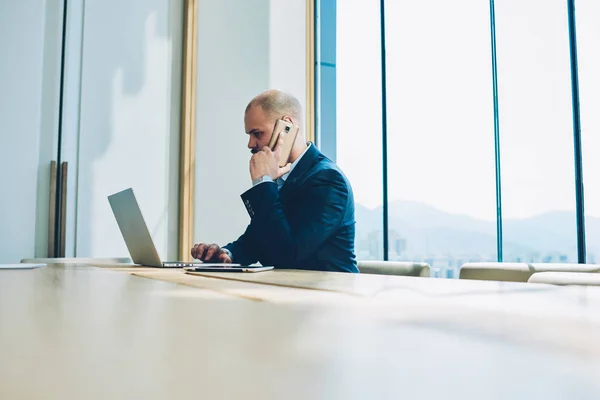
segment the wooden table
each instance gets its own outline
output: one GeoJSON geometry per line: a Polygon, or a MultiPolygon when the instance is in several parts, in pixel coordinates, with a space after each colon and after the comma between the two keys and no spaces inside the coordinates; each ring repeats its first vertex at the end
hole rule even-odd
{"type": "Polygon", "coordinates": [[[599,399],[600,393],[599,288],[568,288],[545,285],[507,284],[414,278],[321,273],[301,271],[275,271],[271,273],[199,276],[184,276],[181,271],[138,268],[121,271],[78,265],[56,265],[32,271],[0,271],[0,399],[56,398],[67,399],[147,398],[350,399],[358,398],[510,399],[599,399]]]}

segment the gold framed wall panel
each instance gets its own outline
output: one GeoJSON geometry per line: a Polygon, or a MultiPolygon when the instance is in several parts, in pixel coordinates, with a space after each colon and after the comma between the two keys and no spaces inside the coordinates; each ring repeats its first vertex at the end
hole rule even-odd
{"type": "MultiPolygon", "coordinates": [[[[198,29],[198,0],[185,0],[184,11],[182,94],[180,146],[180,170],[179,227],[178,256],[180,260],[188,262],[191,258],[190,250],[193,245],[194,221],[195,150],[196,120],[196,100],[198,29]]],[[[315,47],[314,26],[315,0],[306,0],[306,108],[305,112],[306,124],[306,136],[308,141],[315,142],[315,94],[314,90],[315,76],[315,60],[314,53],[315,47]]]]}
{"type": "Polygon", "coordinates": [[[180,179],[178,256],[181,261],[189,261],[191,257],[190,251],[193,244],[194,220],[194,195],[195,173],[195,146],[196,124],[196,78],[197,70],[198,0],[185,0],[184,9],[183,56],[181,124],[180,149],[180,179]]]}

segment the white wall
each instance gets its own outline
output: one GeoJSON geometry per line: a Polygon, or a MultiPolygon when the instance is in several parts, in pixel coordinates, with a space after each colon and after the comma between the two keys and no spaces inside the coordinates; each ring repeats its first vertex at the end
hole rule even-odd
{"type": "Polygon", "coordinates": [[[269,47],[270,55],[269,72],[270,86],[293,93],[299,99],[305,114],[306,96],[306,0],[271,0],[270,5],[270,21],[269,47]]]}
{"type": "MultiPolygon", "coordinates": [[[[67,256],[124,256],[128,254],[106,198],[109,194],[130,186],[134,188],[162,258],[176,258],[177,248],[180,82],[183,0],[71,0],[69,17],[63,148],[63,161],[69,161],[67,256]]],[[[248,101],[259,92],[274,87],[290,91],[305,105],[305,0],[200,0],[199,19],[196,202],[195,227],[196,239],[224,242],[237,238],[248,222],[248,216],[238,196],[249,187],[247,138],[243,124],[243,111],[248,101]]],[[[0,262],[15,262],[24,257],[46,256],[47,237],[49,162],[57,157],[58,86],[60,59],[61,0],[23,0],[0,2],[0,92],[12,95],[0,97],[0,161],[3,190],[12,194],[0,198],[0,262]]]]}
{"type": "Polygon", "coordinates": [[[243,115],[246,105],[255,95],[269,88],[278,88],[290,91],[298,98],[303,106],[306,102],[305,49],[306,23],[305,0],[199,0],[197,102],[196,173],[195,196],[195,241],[206,241],[224,244],[235,239],[242,233],[250,220],[239,196],[251,186],[248,163],[251,154],[247,148],[247,136],[244,131],[243,115]]]}
{"type": "Polygon", "coordinates": [[[26,257],[43,256],[47,255],[47,243],[50,161],[56,158],[56,130],[58,95],[58,75],[60,56],[60,40],[61,0],[21,0],[0,2],[0,181],[3,193],[0,199],[0,263],[17,262],[26,257]]]}
{"type": "Polygon", "coordinates": [[[129,187],[133,188],[160,255],[163,259],[176,258],[178,234],[178,201],[179,135],[183,16],[183,0],[87,0],[85,4],[83,32],[83,55],[82,64],[77,193],[77,213],[76,256],[125,256],[129,255],[107,200],[108,195],[129,187]]]}

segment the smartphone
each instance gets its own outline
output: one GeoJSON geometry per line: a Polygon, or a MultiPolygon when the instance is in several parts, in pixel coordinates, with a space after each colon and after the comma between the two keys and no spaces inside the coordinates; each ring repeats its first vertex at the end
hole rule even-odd
{"type": "Polygon", "coordinates": [[[273,151],[278,140],[280,132],[285,132],[283,143],[280,155],[280,167],[284,166],[288,163],[290,155],[292,149],[298,134],[299,130],[298,126],[283,120],[279,119],[276,123],[269,143],[269,146],[273,151]]]}

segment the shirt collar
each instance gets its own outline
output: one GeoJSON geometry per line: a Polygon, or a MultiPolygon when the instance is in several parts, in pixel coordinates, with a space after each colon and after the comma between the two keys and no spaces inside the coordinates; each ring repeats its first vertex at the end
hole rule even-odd
{"type": "Polygon", "coordinates": [[[312,145],[313,144],[309,142],[308,146],[307,147],[299,157],[292,163],[290,167],[290,171],[279,178],[280,179],[285,182],[295,167],[299,162],[301,158],[305,155],[308,150],[312,145]]]}

